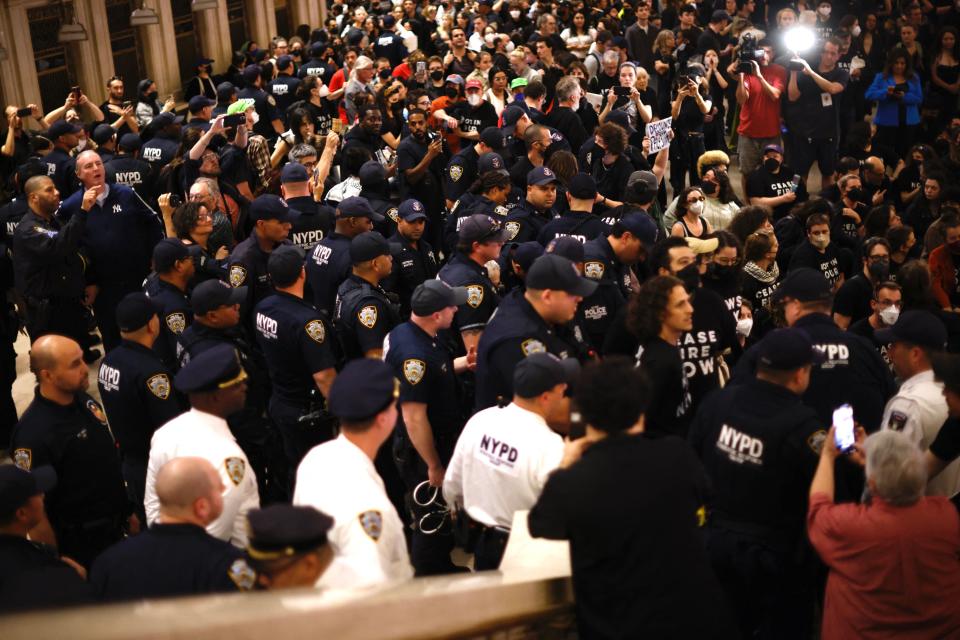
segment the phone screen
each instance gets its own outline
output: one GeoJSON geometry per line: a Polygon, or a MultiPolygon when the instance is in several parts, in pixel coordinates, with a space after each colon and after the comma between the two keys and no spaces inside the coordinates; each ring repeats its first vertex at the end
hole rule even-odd
{"type": "Polygon", "coordinates": [[[798,189],[800,184],[801,176],[797,174],[795,174],[792,178],[792,191],[795,193],[798,189]]]}
{"type": "Polygon", "coordinates": [[[853,446],[855,442],[853,411],[851,405],[845,403],[833,411],[833,424],[835,428],[835,442],[838,449],[843,452],[849,451],[853,446]]]}
{"type": "Polygon", "coordinates": [[[422,74],[426,72],[426,62],[422,61],[420,61],[416,63],[416,71],[418,74],[422,74]]]}
{"type": "Polygon", "coordinates": [[[620,96],[629,96],[631,92],[630,87],[614,86],[613,89],[615,95],[620,96]]]}

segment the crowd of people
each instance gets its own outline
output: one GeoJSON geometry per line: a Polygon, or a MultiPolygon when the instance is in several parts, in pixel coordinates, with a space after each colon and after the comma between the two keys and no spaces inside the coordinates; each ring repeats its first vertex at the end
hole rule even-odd
{"type": "Polygon", "coordinates": [[[960,493],[960,325],[960,5],[942,0],[860,2],[489,0],[363,2],[332,0],[326,24],[266,43],[246,42],[222,75],[203,57],[181,95],[160,97],[154,80],[112,77],[101,87],[76,87],[54,111],[9,105],[0,162],[5,192],[0,337],[0,435],[14,464],[0,467],[0,559],[0,609],[10,612],[45,606],[287,586],[355,587],[471,570],[454,562],[465,549],[475,570],[497,569],[520,510],[533,536],[569,540],[579,630],[582,637],[951,637],[960,627],[960,517],[950,499],[960,493]],[[19,416],[10,393],[16,374],[14,342],[28,333],[36,397],[19,416]],[[669,118],[668,135],[647,135],[669,118]],[[87,395],[93,365],[98,395],[87,395]]]}

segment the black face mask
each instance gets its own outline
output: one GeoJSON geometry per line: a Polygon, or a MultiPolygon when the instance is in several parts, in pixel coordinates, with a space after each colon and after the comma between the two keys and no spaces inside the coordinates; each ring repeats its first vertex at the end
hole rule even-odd
{"type": "Polygon", "coordinates": [[[441,70],[435,70],[430,72],[430,78],[435,81],[440,81],[443,77],[443,71],[441,70]]]}
{"type": "Polygon", "coordinates": [[[709,266],[709,270],[712,277],[716,280],[725,281],[736,276],[739,268],[735,265],[723,265],[715,263],[711,263],[709,266]]]}
{"type": "Polygon", "coordinates": [[[457,87],[449,87],[444,90],[444,94],[448,97],[452,99],[457,98],[459,93],[457,87]]]}
{"type": "Polygon", "coordinates": [[[391,72],[389,69],[382,69],[378,74],[379,78],[384,81],[390,78],[391,72]]]}
{"type": "Polygon", "coordinates": [[[861,188],[855,188],[850,190],[847,194],[848,198],[856,202],[862,202],[864,198],[864,194],[861,188]]]}
{"type": "Polygon", "coordinates": [[[707,181],[705,181],[700,184],[701,189],[705,195],[715,195],[719,187],[716,183],[707,181]]]}
{"type": "Polygon", "coordinates": [[[674,275],[684,283],[685,288],[688,292],[692,292],[699,288],[701,280],[698,264],[696,263],[692,263],[679,271],[674,275]]]}
{"type": "Polygon", "coordinates": [[[889,274],[889,263],[885,262],[870,262],[868,265],[868,270],[871,280],[876,283],[887,281],[889,274]]]}
{"type": "Polygon", "coordinates": [[[768,158],[763,161],[763,166],[769,173],[774,173],[778,170],[780,166],[780,162],[773,158],[768,158]]]}
{"type": "Polygon", "coordinates": [[[159,93],[155,91],[155,92],[148,93],[146,97],[152,101],[156,101],[158,99],[159,93]]]}

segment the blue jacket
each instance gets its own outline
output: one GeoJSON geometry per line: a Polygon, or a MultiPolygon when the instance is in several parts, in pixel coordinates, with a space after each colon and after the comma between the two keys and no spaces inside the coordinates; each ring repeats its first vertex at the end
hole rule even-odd
{"type": "Polygon", "coordinates": [[[908,89],[901,100],[896,100],[889,96],[886,88],[897,84],[893,77],[878,73],[865,95],[866,99],[878,102],[878,108],[873,122],[879,126],[899,126],[899,106],[902,102],[906,107],[906,125],[915,125],[920,123],[920,117],[918,105],[922,103],[922,91],[919,76],[915,74],[908,82],[908,89]]]}

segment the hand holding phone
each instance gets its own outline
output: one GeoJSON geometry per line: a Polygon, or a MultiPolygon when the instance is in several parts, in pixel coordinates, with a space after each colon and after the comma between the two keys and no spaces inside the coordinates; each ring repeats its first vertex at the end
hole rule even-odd
{"type": "Polygon", "coordinates": [[[855,443],[855,430],[852,406],[848,404],[844,404],[833,411],[833,423],[835,431],[835,443],[838,450],[842,453],[848,453],[853,450],[855,443]]]}
{"type": "Polygon", "coordinates": [[[24,107],[17,110],[16,115],[21,118],[32,115],[32,109],[29,107],[24,107]]]}

